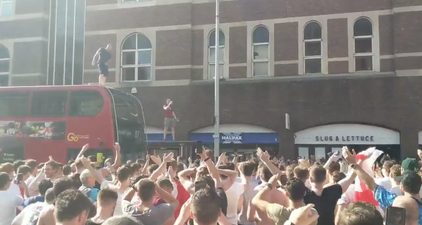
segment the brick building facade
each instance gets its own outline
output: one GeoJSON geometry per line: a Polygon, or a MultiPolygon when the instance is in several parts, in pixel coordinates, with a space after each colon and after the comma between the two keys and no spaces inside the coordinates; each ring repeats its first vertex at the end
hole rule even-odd
{"type": "MultiPolygon", "coordinates": [[[[244,129],[250,129],[250,133],[258,133],[256,126],[277,134],[276,149],[288,157],[334,150],[343,145],[364,146],[388,145],[391,152],[402,150],[403,155],[413,155],[422,141],[422,114],[420,108],[422,101],[422,62],[422,25],[422,2],[417,0],[364,0],[346,1],[319,0],[311,2],[303,0],[290,1],[270,0],[220,0],[220,28],[221,72],[224,78],[221,82],[221,123],[227,125],[225,132],[237,136],[244,129]],[[285,129],[285,113],[290,115],[291,129],[285,129]]],[[[109,85],[130,91],[135,88],[144,108],[147,125],[159,129],[163,126],[162,105],[167,97],[175,101],[175,109],[181,120],[178,126],[177,139],[190,139],[192,133],[213,125],[213,54],[214,2],[210,0],[135,0],[123,2],[119,0],[86,0],[83,83],[97,82],[98,72],[91,64],[91,59],[97,49],[109,43],[113,45],[113,58],[110,67],[109,85]]],[[[9,51],[10,65],[8,85],[49,85],[48,78],[53,75],[48,70],[52,37],[58,36],[51,34],[51,1],[15,0],[14,15],[0,17],[0,43],[9,51]]],[[[74,79],[73,84],[81,83],[74,79]]]]}

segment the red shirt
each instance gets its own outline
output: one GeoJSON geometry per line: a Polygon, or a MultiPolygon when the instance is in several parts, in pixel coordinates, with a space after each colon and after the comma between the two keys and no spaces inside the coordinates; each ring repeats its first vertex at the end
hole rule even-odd
{"type": "Polygon", "coordinates": [[[164,110],[165,119],[166,118],[173,118],[173,110],[171,106],[168,107],[168,108],[164,110]]]}
{"type": "Polygon", "coordinates": [[[177,209],[175,209],[174,217],[177,218],[179,216],[181,209],[181,208],[186,201],[189,200],[190,196],[190,194],[188,193],[180,182],[179,180],[175,180],[175,182],[177,185],[177,190],[178,192],[176,200],[177,199],[179,203],[179,205],[177,209]]]}

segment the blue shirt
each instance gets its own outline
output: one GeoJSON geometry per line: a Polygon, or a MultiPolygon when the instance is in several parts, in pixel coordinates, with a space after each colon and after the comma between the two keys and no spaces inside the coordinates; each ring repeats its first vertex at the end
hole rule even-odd
{"type": "Polygon", "coordinates": [[[100,190],[96,188],[91,187],[84,185],[83,185],[79,188],[79,192],[80,191],[86,195],[91,201],[95,203],[97,200],[98,194],[100,190]]]}
{"type": "Polygon", "coordinates": [[[379,203],[381,208],[385,211],[387,207],[392,206],[393,202],[397,196],[397,195],[386,190],[383,186],[377,185],[373,193],[374,193],[374,199],[379,203]]]}
{"type": "MultiPolygon", "coordinates": [[[[377,185],[377,186],[374,191],[374,196],[375,200],[379,203],[381,208],[385,211],[387,207],[392,206],[394,201],[397,196],[397,195],[386,190],[383,186],[377,185]]],[[[418,225],[422,225],[422,203],[419,201],[415,199],[419,206],[419,212],[418,225]]]]}

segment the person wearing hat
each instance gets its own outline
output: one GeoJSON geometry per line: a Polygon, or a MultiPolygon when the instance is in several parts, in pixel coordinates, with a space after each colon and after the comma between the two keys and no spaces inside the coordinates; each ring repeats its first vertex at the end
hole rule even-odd
{"type": "Polygon", "coordinates": [[[0,225],[10,225],[16,215],[16,209],[18,206],[22,206],[23,202],[23,198],[20,196],[12,192],[8,191],[9,187],[11,184],[11,180],[8,174],[4,172],[0,172],[0,200],[1,198],[0,205],[0,225]]]}
{"type": "Polygon", "coordinates": [[[405,158],[407,159],[403,160],[401,165],[402,169],[402,173],[405,172],[411,171],[418,172],[420,168],[420,165],[418,160],[414,158],[405,158]]]}

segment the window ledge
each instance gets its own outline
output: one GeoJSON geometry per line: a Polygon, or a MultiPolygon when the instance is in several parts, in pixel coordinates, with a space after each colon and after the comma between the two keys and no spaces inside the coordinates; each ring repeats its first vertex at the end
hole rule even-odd
{"type": "Polygon", "coordinates": [[[131,2],[131,1],[126,2],[123,0],[121,0],[118,5],[118,8],[125,8],[142,7],[155,6],[156,4],[156,0],[140,0],[135,2],[131,2]]]}
{"type": "MultiPolygon", "coordinates": [[[[337,74],[312,74],[289,76],[280,76],[272,77],[274,76],[260,77],[237,78],[231,79],[224,79],[220,80],[221,84],[226,83],[241,83],[260,82],[264,82],[269,81],[267,82],[280,81],[302,81],[321,80],[340,79],[338,78],[345,79],[343,78],[350,79],[357,79],[379,77],[395,77],[397,76],[395,72],[361,72],[357,73],[337,74]]],[[[214,83],[213,79],[209,80],[195,80],[190,83],[194,84],[207,84],[214,83]]]]}

